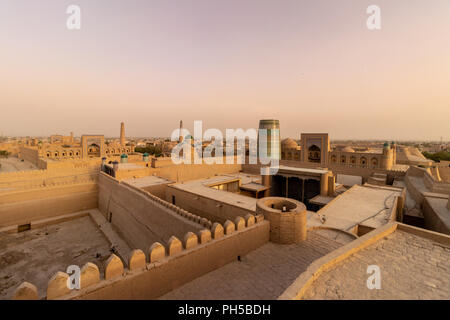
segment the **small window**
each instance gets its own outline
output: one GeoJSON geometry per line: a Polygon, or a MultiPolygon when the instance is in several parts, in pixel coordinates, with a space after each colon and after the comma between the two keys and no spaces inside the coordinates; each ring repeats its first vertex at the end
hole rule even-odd
{"type": "Polygon", "coordinates": [[[175,201],[175,197],[176,196],[172,195],[172,204],[176,205],[175,204],[176,202],[175,201]]]}
{"type": "Polygon", "coordinates": [[[18,228],[18,233],[30,230],[31,228],[31,223],[29,223],[27,224],[19,225],[18,228]]]}

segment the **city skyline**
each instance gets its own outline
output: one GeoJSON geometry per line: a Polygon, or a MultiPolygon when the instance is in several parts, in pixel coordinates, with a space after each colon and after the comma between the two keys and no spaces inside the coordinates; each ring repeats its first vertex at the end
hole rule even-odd
{"type": "Polygon", "coordinates": [[[430,4],[422,1],[376,1],[381,9],[381,30],[369,31],[366,26],[368,1],[331,3],[326,2],[284,1],[282,5],[273,1],[199,1],[189,4],[182,1],[134,1],[126,4],[122,1],[76,1],[81,9],[81,30],[66,30],[68,1],[41,1],[37,3],[22,1],[3,1],[0,5],[0,28],[2,72],[0,79],[1,131],[8,136],[46,136],[53,134],[101,133],[112,137],[117,135],[119,122],[127,122],[127,137],[169,136],[182,118],[187,129],[191,130],[195,120],[203,120],[206,128],[257,128],[259,119],[271,118],[280,120],[282,137],[299,138],[300,132],[328,132],[333,139],[414,140],[449,140],[450,94],[447,89],[450,78],[450,44],[443,40],[450,38],[450,6],[449,1],[436,1],[430,4]]]}
{"type": "MultiPolygon", "coordinates": [[[[0,0],[0,302],[7,306],[11,300],[119,301],[153,301],[142,309],[173,318],[278,318],[281,311],[292,315],[306,312],[298,300],[339,301],[449,300],[450,291],[450,0],[394,0],[0,0]]],[[[116,305],[103,305],[97,310],[118,312],[116,305]]]]}

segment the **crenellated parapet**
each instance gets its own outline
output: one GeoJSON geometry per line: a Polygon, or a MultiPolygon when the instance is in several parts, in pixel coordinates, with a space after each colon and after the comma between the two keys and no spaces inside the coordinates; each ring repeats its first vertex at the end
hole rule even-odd
{"type": "MultiPolygon", "coordinates": [[[[166,246],[158,242],[151,244],[147,252],[137,249],[131,251],[126,265],[117,255],[113,254],[105,261],[101,272],[96,264],[88,262],[81,268],[80,283],[80,289],[69,289],[69,284],[72,276],[65,272],[58,272],[49,280],[46,291],[46,299],[115,299],[146,298],[153,299],[181,285],[236,259],[236,257],[247,253],[268,242],[269,238],[269,222],[263,220],[262,215],[256,219],[252,214],[245,217],[237,217],[234,222],[228,220],[224,225],[215,222],[210,229],[205,228],[197,232],[187,232],[182,240],[172,236],[167,242],[166,246]]],[[[33,300],[38,299],[38,290],[32,283],[24,282],[14,292],[12,299],[20,299],[33,300]]]]}
{"type": "Polygon", "coordinates": [[[158,204],[170,210],[174,213],[184,218],[201,225],[209,229],[213,226],[213,223],[209,220],[200,216],[194,214],[165,200],[156,196],[149,192],[140,188],[138,188],[124,181],[120,181],[119,184],[123,184],[132,189],[139,192],[152,200],[158,204]]]}

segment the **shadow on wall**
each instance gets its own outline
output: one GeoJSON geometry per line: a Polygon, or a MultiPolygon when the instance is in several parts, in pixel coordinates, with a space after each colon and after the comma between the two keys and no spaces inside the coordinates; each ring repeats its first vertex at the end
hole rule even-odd
{"type": "Polygon", "coordinates": [[[100,173],[99,180],[99,210],[112,224],[117,233],[132,247],[146,250],[147,243],[158,242],[167,245],[171,236],[182,237],[188,232],[197,232],[201,230],[212,226],[211,221],[194,215],[153,195],[146,191],[135,187],[124,182],[120,182],[112,178],[104,173],[100,173]]]}

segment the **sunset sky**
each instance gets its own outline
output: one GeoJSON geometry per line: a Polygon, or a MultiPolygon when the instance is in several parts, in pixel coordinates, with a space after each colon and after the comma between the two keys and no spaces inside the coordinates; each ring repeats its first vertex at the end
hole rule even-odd
{"type": "Polygon", "coordinates": [[[188,129],[193,128],[193,120],[203,120],[203,128],[257,128],[259,119],[272,118],[280,120],[281,136],[299,138],[301,132],[329,132],[331,139],[439,139],[450,140],[450,0],[317,0],[313,1],[293,0],[80,0],[0,0],[0,135],[16,135],[83,134],[102,134],[118,137],[121,120],[125,122],[127,136],[169,136],[181,118],[188,129]],[[366,28],[367,8],[371,3],[381,7],[381,31],[371,31],[366,28]],[[81,7],[81,30],[68,30],[66,9],[71,3],[81,7]]]}

